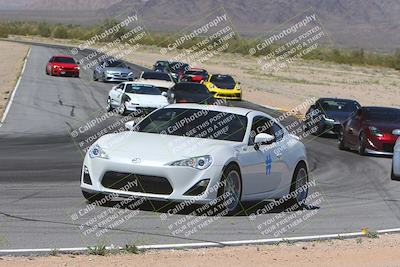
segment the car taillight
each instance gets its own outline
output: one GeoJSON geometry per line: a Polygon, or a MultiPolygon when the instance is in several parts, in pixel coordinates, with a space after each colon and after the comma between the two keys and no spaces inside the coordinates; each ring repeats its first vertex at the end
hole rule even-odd
{"type": "Polygon", "coordinates": [[[188,100],[184,99],[180,99],[179,102],[180,103],[188,103],[188,100]]]}

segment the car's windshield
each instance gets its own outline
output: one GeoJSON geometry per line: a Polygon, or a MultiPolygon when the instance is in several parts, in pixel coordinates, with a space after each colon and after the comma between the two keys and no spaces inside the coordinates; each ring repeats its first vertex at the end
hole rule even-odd
{"type": "Polygon", "coordinates": [[[104,67],[114,67],[127,68],[126,64],[124,62],[118,61],[107,61],[106,63],[105,61],[104,67]]]}
{"type": "Polygon", "coordinates": [[[195,94],[208,95],[210,94],[206,86],[202,84],[196,83],[179,83],[175,85],[174,90],[177,92],[184,92],[190,94],[195,94]]]}
{"type": "Polygon", "coordinates": [[[190,71],[186,71],[185,74],[186,75],[206,75],[206,72],[201,70],[188,70],[190,71]]]}
{"type": "Polygon", "coordinates": [[[172,72],[176,72],[185,71],[189,68],[189,65],[185,63],[179,62],[173,62],[170,64],[170,68],[172,72]]]}
{"type": "Polygon", "coordinates": [[[54,60],[54,62],[59,63],[67,63],[76,64],[75,60],[73,58],[67,57],[55,57],[54,60]]]}
{"type": "Polygon", "coordinates": [[[145,72],[142,74],[142,78],[145,79],[151,79],[158,80],[171,81],[171,80],[170,76],[166,73],[162,72],[145,72]]]}
{"type": "Polygon", "coordinates": [[[231,76],[227,75],[212,75],[211,79],[209,80],[213,83],[221,83],[234,84],[235,82],[233,78],[231,76]]]}
{"type": "Polygon", "coordinates": [[[161,95],[161,91],[157,88],[153,86],[147,85],[129,84],[127,84],[125,88],[125,93],[143,94],[150,95],[161,95]]]}
{"type": "Polygon", "coordinates": [[[195,109],[175,108],[166,108],[153,112],[137,125],[136,130],[140,132],[182,136],[202,138],[242,142],[246,132],[247,124],[247,117],[230,113],[226,113],[215,111],[195,109]]]}
{"type": "Polygon", "coordinates": [[[367,108],[365,113],[365,117],[367,120],[383,122],[400,122],[400,109],[390,108],[367,108]]]}
{"type": "Polygon", "coordinates": [[[322,110],[325,111],[333,111],[352,112],[358,109],[359,105],[355,101],[343,100],[339,100],[333,99],[331,100],[325,100],[319,101],[319,105],[322,110]]]}

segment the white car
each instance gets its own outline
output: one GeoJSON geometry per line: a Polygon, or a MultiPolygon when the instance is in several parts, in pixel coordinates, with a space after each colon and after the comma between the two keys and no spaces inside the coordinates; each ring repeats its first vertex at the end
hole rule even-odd
{"type": "Polygon", "coordinates": [[[279,123],[270,116],[262,112],[241,108],[210,105],[188,104],[174,104],[154,111],[137,124],[128,122],[126,126],[132,130],[119,133],[106,135],[98,139],[89,149],[84,159],[81,177],[81,189],[85,198],[91,201],[97,201],[107,195],[122,197],[144,197],[150,199],[203,204],[222,199],[223,207],[231,213],[241,210],[241,202],[268,199],[278,199],[291,194],[286,200],[302,206],[308,194],[308,166],[305,146],[297,137],[291,134],[279,123]]]}
{"type": "Polygon", "coordinates": [[[158,108],[168,105],[167,94],[161,91],[156,87],[138,82],[125,82],[113,87],[109,93],[107,101],[107,110],[110,111],[116,108],[122,115],[131,112],[150,112],[158,108]]]}
{"type": "Polygon", "coordinates": [[[158,88],[163,92],[166,92],[175,85],[175,81],[174,80],[170,74],[164,72],[154,71],[145,71],[141,73],[141,75],[135,80],[138,82],[142,82],[140,83],[152,85],[158,88]]]}
{"type": "Polygon", "coordinates": [[[392,172],[391,176],[392,180],[400,180],[400,129],[397,129],[393,131],[393,135],[395,135],[399,136],[395,145],[394,149],[392,165],[392,172]]]}

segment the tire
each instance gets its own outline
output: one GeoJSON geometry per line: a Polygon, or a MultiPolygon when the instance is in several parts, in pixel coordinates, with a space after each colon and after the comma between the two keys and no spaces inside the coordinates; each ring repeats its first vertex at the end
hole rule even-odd
{"type": "Polygon", "coordinates": [[[124,103],[122,103],[118,108],[118,110],[119,114],[123,116],[126,115],[127,112],[126,107],[124,103]]]}
{"type": "Polygon", "coordinates": [[[224,209],[227,213],[227,215],[234,215],[240,212],[242,207],[241,203],[242,187],[242,180],[240,170],[237,165],[233,164],[229,164],[224,170],[222,174],[221,181],[223,184],[218,191],[218,200],[219,200],[216,204],[218,205],[222,203],[224,209]]]}
{"type": "MultiPolygon", "coordinates": [[[[103,200],[104,201],[104,199],[105,195],[100,193],[90,193],[86,191],[82,190],[82,193],[84,197],[87,201],[88,203],[99,202],[103,200]]],[[[104,202],[105,204],[108,201],[104,202]]]]}
{"type": "Polygon", "coordinates": [[[400,176],[397,176],[394,174],[394,170],[393,165],[392,163],[391,176],[391,180],[398,181],[400,181],[400,176]]]}
{"type": "Polygon", "coordinates": [[[113,110],[113,108],[111,104],[111,101],[110,96],[107,100],[107,104],[106,108],[107,112],[109,112],[113,110]]]}
{"type": "Polygon", "coordinates": [[[306,164],[303,162],[299,162],[301,163],[298,163],[295,169],[292,179],[290,189],[290,195],[294,194],[295,196],[294,198],[290,198],[287,204],[289,204],[291,208],[294,205],[298,205],[298,208],[302,207],[305,203],[306,199],[308,195],[308,187],[307,185],[309,181],[308,172],[306,164]],[[304,186],[305,186],[305,190],[300,190],[298,189],[304,186]],[[299,190],[298,194],[296,191],[299,190]]]}
{"type": "Polygon", "coordinates": [[[359,155],[363,156],[366,155],[365,148],[365,133],[363,132],[361,132],[359,138],[359,143],[357,151],[358,151],[359,155]]]}
{"type": "Polygon", "coordinates": [[[345,137],[343,129],[341,128],[338,135],[338,146],[339,150],[347,150],[347,148],[345,144],[345,137]]]}

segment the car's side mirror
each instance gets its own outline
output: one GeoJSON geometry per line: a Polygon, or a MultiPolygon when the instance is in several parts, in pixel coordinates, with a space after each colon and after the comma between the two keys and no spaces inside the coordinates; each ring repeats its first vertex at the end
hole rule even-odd
{"type": "Polygon", "coordinates": [[[167,91],[166,93],[165,91],[161,93],[162,96],[167,97],[168,96],[167,91]]]}
{"type": "Polygon", "coordinates": [[[392,134],[395,135],[400,136],[400,129],[396,129],[392,131],[392,134]]]}
{"type": "Polygon", "coordinates": [[[138,76],[135,76],[134,79],[137,80],[138,78],[138,76]]]}
{"type": "Polygon", "coordinates": [[[80,61],[77,61],[77,64],[80,65],[80,61]]]}
{"type": "Polygon", "coordinates": [[[129,69],[131,69],[131,67],[129,66],[126,67],[129,69]]]}
{"type": "Polygon", "coordinates": [[[125,122],[125,126],[126,130],[131,131],[133,131],[136,125],[136,122],[134,121],[130,121],[126,123],[125,122]]]}
{"type": "Polygon", "coordinates": [[[268,145],[273,143],[275,139],[276,138],[272,135],[264,133],[260,133],[255,136],[255,138],[254,145],[256,150],[258,150],[260,145],[268,145]]]}

